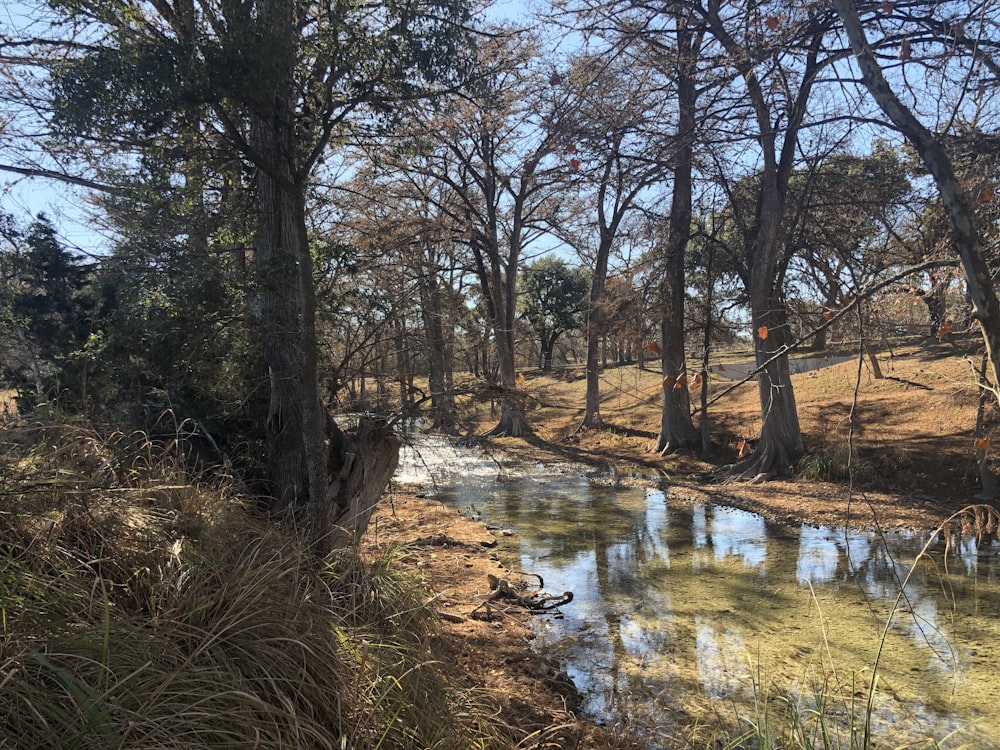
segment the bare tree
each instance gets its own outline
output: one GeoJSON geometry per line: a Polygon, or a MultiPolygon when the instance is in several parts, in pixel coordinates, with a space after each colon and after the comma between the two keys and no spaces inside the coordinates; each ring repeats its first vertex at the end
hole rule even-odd
{"type": "Polygon", "coordinates": [[[531,433],[516,373],[516,326],[519,270],[527,249],[543,235],[553,211],[559,211],[556,195],[570,168],[560,151],[562,118],[569,104],[566,95],[550,82],[550,75],[543,69],[536,42],[527,35],[511,36],[499,35],[479,49],[481,76],[477,87],[464,100],[430,115],[422,113],[428,127],[396,164],[429,180],[424,197],[435,205],[440,216],[470,251],[472,266],[493,331],[498,363],[496,393],[502,407],[497,425],[486,434],[493,436],[523,436],[531,433]]]}
{"type": "MultiPolygon", "coordinates": [[[[958,178],[953,163],[939,135],[923,124],[910,108],[905,105],[890,85],[877,60],[874,47],[868,41],[859,14],[858,4],[853,0],[834,0],[833,4],[841,18],[865,85],[884,113],[913,146],[935,181],[951,223],[953,244],[962,264],[975,317],[979,321],[989,358],[992,363],[994,383],[1000,383],[1000,363],[997,359],[1000,345],[1000,305],[980,241],[975,204],[958,178]]],[[[997,10],[993,4],[983,5],[976,3],[957,18],[939,19],[932,8],[912,8],[907,10],[907,26],[929,49],[946,47],[970,57],[970,67],[959,71],[963,78],[952,83],[967,92],[973,84],[978,88],[995,87],[1000,67],[991,54],[1000,48],[1000,40],[995,37],[997,10]]],[[[905,63],[913,54],[912,41],[905,33],[901,38],[893,41],[905,63]]],[[[873,20],[884,10],[871,8],[873,20]]],[[[936,68],[947,69],[937,60],[936,68]]]]}
{"type": "Polygon", "coordinates": [[[668,82],[638,60],[615,54],[599,57],[584,54],[572,62],[561,82],[576,103],[564,124],[572,171],[577,217],[554,225],[555,232],[589,262],[592,272],[587,318],[586,405],[580,428],[603,426],[600,410],[601,347],[608,325],[605,295],[611,253],[628,229],[628,218],[650,208],[660,197],[663,184],[669,174],[674,140],[662,133],[661,122],[670,116],[666,86],[668,82]]]}

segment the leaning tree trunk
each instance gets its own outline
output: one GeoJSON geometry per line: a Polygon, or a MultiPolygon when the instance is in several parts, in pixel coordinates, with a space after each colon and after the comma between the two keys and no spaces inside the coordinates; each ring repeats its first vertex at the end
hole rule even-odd
{"type": "Polygon", "coordinates": [[[889,86],[867,41],[854,0],[833,0],[833,5],[841,18],[861,70],[864,83],[883,111],[914,147],[937,184],[942,200],[951,221],[953,242],[961,261],[967,284],[968,294],[974,309],[974,317],[979,321],[988,356],[992,365],[994,382],[1000,382],[1000,361],[996,358],[1000,352],[1000,306],[975,222],[975,212],[972,202],[956,176],[950,158],[941,143],[902,103],[889,86]]]}

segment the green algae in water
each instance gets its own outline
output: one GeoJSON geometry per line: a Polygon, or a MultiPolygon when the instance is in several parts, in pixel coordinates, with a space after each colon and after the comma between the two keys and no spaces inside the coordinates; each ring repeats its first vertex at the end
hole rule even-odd
{"type": "Polygon", "coordinates": [[[441,485],[438,497],[460,509],[474,506],[486,522],[516,531],[504,544],[511,566],[542,575],[551,591],[573,590],[576,598],[557,616],[538,621],[538,648],[560,657],[586,699],[585,712],[600,720],[640,727],[655,746],[657,737],[675,737],[694,723],[755,718],[755,700],[773,699],[774,709],[819,717],[843,734],[863,725],[876,660],[879,670],[872,705],[872,731],[879,746],[895,747],[906,742],[938,741],[941,747],[997,748],[1000,735],[1000,670],[996,669],[1000,592],[1000,545],[968,538],[952,540],[947,568],[940,549],[917,564],[894,611],[900,588],[928,536],[772,525],[758,515],[724,507],[674,501],[659,490],[599,486],[571,473],[547,477],[540,471],[534,476],[441,485]],[[890,613],[893,621],[880,654],[880,638],[890,613]]]}

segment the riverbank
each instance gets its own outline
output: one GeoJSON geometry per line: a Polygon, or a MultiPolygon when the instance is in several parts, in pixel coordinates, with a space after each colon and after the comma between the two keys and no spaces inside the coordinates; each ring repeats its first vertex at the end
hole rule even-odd
{"type": "Polygon", "coordinates": [[[395,552],[395,563],[423,583],[429,593],[427,602],[439,619],[434,650],[456,678],[474,690],[483,691],[502,708],[495,720],[528,732],[520,747],[535,748],[606,750],[634,750],[639,746],[620,728],[599,726],[576,715],[578,693],[558,662],[532,650],[532,611],[514,600],[494,597],[490,576],[510,583],[524,595],[531,595],[533,588],[521,588],[527,579],[502,565],[495,550],[498,538],[484,523],[470,519],[413,488],[397,488],[386,497],[375,515],[364,545],[367,553],[375,557],[395,552]]]}
{"type": "MultiPolygon", "coordinates": [[[[933,530],[962,509],[981,501],[973,439],[979,402],[967,359],[955,348],[913,346],[881,357],[882,378],[855,360],[794,377],[807,453],[790,479],[759,484],[710,484],[702,480],[708,472],[734,458],[739,440],[752,440],[759,431],[757,387],[748,383],[722,399],[711,410],[715,453],[707,461],[689,453],[662,457],[652,451],[659,422],[659,375],[636,367],[604,371],[602,412],[607,428],[579,431],[575,424],[582,414],[582,379],[564,371],[556,377],[530,373],[525,382],[535,436],[527,439],[502,438],[477,442],[502,472],[519,472],[536,465],[571,464],[605,482],[659,485],[676,501],[731,506],[755,512],[774,522],[858,529],[933,530]]],[[[516,606],[504,607],[490,623],[472,619],[471,613],[491,596],[488,575],[510,576],[490,550],[494,539],[487,528],[416,492],[397,490],[381,509],[369,543],[381,550],[400,545],[402,563],[418,574],[433,593],[433,605],[441,617],[441,648],[473,684],[496,695],[504,707],[505,720],[530,728],[553,747],[621,748],[634,746],[621,732],[580,720],[573,713],[575,696],[558,665],[532,651],[531,614],[516,606]]],[[[482,408],[470,416],[470,433],[488,429],[492,415],[482,408]]],[[[996,409],[988,407],[980,427],[989,436],[999,428],[996,409]]]]}
{"type": "MultiPolygon", "coordinates": [[[[922,342],[879,352],[877,372],[869,359],[848,361],[792,376],[806,453],[793,468],[791,478],[763,483],[712,484],[703,477],[735,459],[742,443],[753,445],[760,434],[759,394],[754,381],[740,385],[711,405],[707,413],[713,453],[702,458],[689,451],[661,457],[654,450],[660,423],[660,375],[651,368],[626,366],[604,370],[601,379],[603,429],[581,429],[585,380],[582,372],[528,373],[524,385],[534,437],[492,439],[479,444],[501,464],[574,462],[597,474],[613,475],[614,480],[659,482],[676,497],[733,506],[757,512],[772,520],[865,529],[931,529],[966,506],[983,502],[976,441],[985,440],[987,467],[994,464],[989,445],[1000,442],[1000,412],[992,402],[980,407],[972,350],[979,344],[973,340],[954,343],[922,342]]],[[[470,411],[469,431],[483,433],[493,424],[491,414],[481,406],[470,411]]],[[[735,385],[732,380],[711,377],[711,396],[735,385]]]]}

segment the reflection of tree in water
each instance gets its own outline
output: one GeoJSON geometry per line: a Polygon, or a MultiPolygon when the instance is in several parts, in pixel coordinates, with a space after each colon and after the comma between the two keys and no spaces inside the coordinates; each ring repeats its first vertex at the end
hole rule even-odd
{"type": "MultiPolygon", "coordinates": [[[[587,710],[609,721],[623,721],[667,734],[692,716],[706,719],[713,710],[730,717],[738,703],[744,715],[753,716],[753,679],[762,680],[772,695],[789,696],[801,688],[805,701],[813,684],[824,685],[830,695],[865,690],[877,652],[880,632],[921,540],[817,528],[798,529],[772,525],[754,515],[718,507],[667,501],[661,493],[589,485],[584,478],[564,477],[544,481],[531,477],[502,482],[490,501],[498,516],[484,510],[484,520],[513,527],[523,568],[544,574],[548,586],[573,589],[577,597],[538,642],[560,654],[587,697],[587,710]]],[[[983,612],[999,612],[995,550],[953,539],[952,572],[979,571],[977,579],[954,577],[942,588],[943,563],[921,566],[913,575],[881,662],[876,704],[886,729],[889,716],[908,716],[893,731],[935,733],[960,721],[955,712],[984,711],[984,729],[998,729],[994,707],[1000,688],[995,669],[994,620],[983,621],[983,612]],[[949,648],[956,634],[966,642],[958,652],[963,683],[953,697],[949,648]],[[974,615],[978,636],[964,622],[974,615]]]]}
{"type": "Polygon", "coordinates": [[[670,732],[675,728],[664,709],[680,705],[677,683],[662,670],[663,659],[687,658],[677,653],[676,621],[671,615],[671,593],[662,583],[669,577],[668,510],[660,492],[658,497],[650,497],[642,512],[635,515],[625,535],[608,534],[608,526],[597,526],[593,537],[596,580],[600,599],[614,605],[604,608],[604,619],[613,658],[613,668],[602,699],[609,710],[628,718],[631,724],[670,732]],[[651,614],[659,626],[652,629],[643,627],[651,614]],[[658,579],[659,585],[650,583],[650,575],[658,579]]]}

